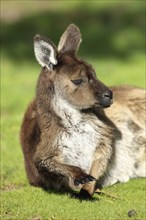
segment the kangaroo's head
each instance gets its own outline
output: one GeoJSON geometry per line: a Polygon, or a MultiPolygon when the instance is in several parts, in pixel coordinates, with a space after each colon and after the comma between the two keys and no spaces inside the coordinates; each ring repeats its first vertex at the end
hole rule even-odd
{"type": "Polygon", "coordinates": [[[112,92],[100,81],[96,77],[95,71],[90,64],[87,63],[76,56],[77,51],[81,42],[81,36],[79,28],[72,23],[66,30],[63,34],[61,38],[57,49],[55,45],[48,39],[40,35],[36,35],[34,39],[34,49],[36,58],[40,64],[44,67],[40,76],[38,86],[38,93],[45,97],[47,101],[47,96],[49,96],[51,92],[58,97],[60,96],[62,100],[68,103],[75,108],[80,110],[95,107],[99,107],[103,108],[108,107],[112,104],[112,92]]]}

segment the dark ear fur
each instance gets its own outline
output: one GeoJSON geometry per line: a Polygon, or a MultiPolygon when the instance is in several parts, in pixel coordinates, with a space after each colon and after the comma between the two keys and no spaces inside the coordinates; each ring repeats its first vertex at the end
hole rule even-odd
{"type": "Polygon", "coordinates": [[[53,66],[57,65],[58,61],[57,60],[57,50],[55,46],[50,40],[43,36],[37,34],[34,38],[34,50],[36,58],[40,65],[44,67],[45,66],[49,69],[53,69],[53,66]]]}
{"type": "Polygon", "coordinates": [[[63,34],[58,45],[58,51],[62,53],[70,53],[75,54],[77,51],[82,40],[81,38],[81,34],[79,29],[76,25],[72,24],[71,23],[63,34]]]}

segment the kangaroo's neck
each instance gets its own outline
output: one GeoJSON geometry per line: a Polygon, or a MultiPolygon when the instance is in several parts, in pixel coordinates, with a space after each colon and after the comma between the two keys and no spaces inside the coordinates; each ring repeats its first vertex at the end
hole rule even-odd
{"type": "Polygon", "coordinates": [[[58,116],[61,118],[62,122],[65,126],[74,126],[80,123],[82,119],[82,113],[80,113],[80,111],[76,109],[69,103],[65,100],[59,95],[55,94],[52,100],[52,104],[53,110],[56,114],[58,116]]]}

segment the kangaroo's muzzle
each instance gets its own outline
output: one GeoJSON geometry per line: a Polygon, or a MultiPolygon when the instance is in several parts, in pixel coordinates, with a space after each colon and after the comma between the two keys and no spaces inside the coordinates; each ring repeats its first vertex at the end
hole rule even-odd
{"type": "Polygon", "coordinates": [[[107,90],[107,91],[103,93],[101,99],[99,100],[99,104],[104,108],[106,108],[110,106],[113,102],[113,94],[111,90],[107,90]]]}

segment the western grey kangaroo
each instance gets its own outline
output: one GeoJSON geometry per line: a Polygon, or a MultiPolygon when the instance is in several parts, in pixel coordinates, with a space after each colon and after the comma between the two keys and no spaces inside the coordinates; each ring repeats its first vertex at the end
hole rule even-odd
{"type": "Polygon", "coordinates": [[[81,40],[81,36],[79,28],[72,23],[66,30],[61,38],[57,49],[55,45],[48,39],[40,35],[34,36],[34,50],[36,58],[41,65],[43,67],[38,80],[35,99],[30,104],[24,116],[20,134],[21,143],[24,155],[26,171],[30,184],[42,187],[46,189],[51,188],[58,190],[67,190],[76,188],[80,188],[79,198],[89,198],[93,196],[97,185],[106,186],[114,184],[118,182],[125,182],[132,178],[146,176],[146,140],[144,131],[145,127],[145,99],[146,95],[145,90],[130,86],[125,86],[109,88],[96,78],[96,74],[92,66],[76,56],[81,40]],[[114,95],[114,104],[113,101],[113,93],[114,95]]]}

